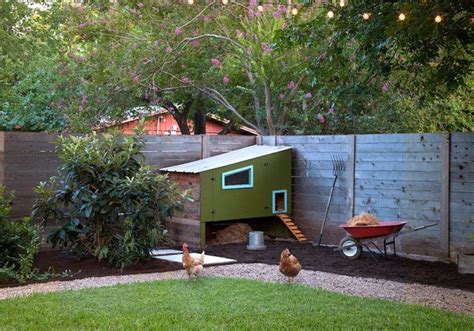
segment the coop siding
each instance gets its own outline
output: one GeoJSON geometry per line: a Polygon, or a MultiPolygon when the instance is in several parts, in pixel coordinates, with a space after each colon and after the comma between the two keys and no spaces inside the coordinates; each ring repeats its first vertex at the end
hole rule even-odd
{"type": "Polygon", "coordinates": [[[474,252],[474,133],[454,133],[451,135],[450,172],[451,179],[450,186],[450,245],[451,255],[474,252]]]}
{"type": "MultiPolygon", "coordinates": [[[[342,159],[346,164],[346,169],[349,168],[350,154],[353,147],[351,143],[353,136],[280,136],[278,137],[263,137],[262,144],[292,145],[292,160],[293,216],[297,224],[305,235],[311,240],[317,238],[324,217],[324,213],[334,178],[332,167],[332,158],[336,156],[342,159]]],[[[346,222],[351,215],[351,201],[352,179],[346,170],[338,179],[329,211],[325,230],[324,243],[334,243],[339,241],[344,234],[339,228],[340,224],[346,222]]]]}
{"type": "MultiPolygon", "coordinates": [[[[425,135],[411,134],[395,135],[357,135],[356,152],[355,195],[355,213],[369,212],[384,220],[403,220],[408,222],[408,227],[416,227],[434,223],[441,223],[441,136],[434,134],[425,135]]],[[[406,253],[437,256],[441,255],[440,236],[440,225],[413,234],[399,237],[400,248],[406,253]]]]}

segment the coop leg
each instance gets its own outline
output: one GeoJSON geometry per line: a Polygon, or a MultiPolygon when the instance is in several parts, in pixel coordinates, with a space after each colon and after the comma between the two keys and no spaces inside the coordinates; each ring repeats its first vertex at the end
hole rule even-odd
{"type": "Polygon", "coordinates": [[[200,222],[199,233],[200,231],[200,248],[203,249],[206,247],[206,223],[204,222],[200,222]]]}

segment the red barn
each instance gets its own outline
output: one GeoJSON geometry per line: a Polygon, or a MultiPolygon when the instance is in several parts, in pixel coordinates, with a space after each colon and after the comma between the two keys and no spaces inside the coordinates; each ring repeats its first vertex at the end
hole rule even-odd
{"type": "MultiPolygon", "coordinates": [[[[182,135],[178,124],[170,113],[166,110],[162,109],[146,117],[144,127],[146,134],[151,135],[182,135]]],[[[229,121],[220,119],[216,116],[209,113],[206,117],[206,135],[218,135],[229,121]]],[[[120,122],[122,123],[112,126],[116,127],[120,127],[121,131],[126,134],[133,134],[139,122],[140,118],[133,118],[120,122]]],[[[258,135],[256,130],[243,126],[236,130],[231,130],[226,134],[231,135],[258,135]]],[[[193,120],[188,120],[188,124],[191,134],[194,134],[193,124],[193,120]]]]}

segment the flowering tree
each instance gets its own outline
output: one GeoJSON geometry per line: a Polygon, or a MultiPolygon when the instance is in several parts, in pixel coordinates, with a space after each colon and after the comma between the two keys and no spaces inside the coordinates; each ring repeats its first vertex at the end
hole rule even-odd
{"type": "MultiPolygon", "coordinates": [[[[139,102],[149,105],[159,105],[168,109],[178,122],[183,133],[187,133],[187,120],[195,104],[201,105],[193,112],[202,117],[202,104],[211,99],[222,115],[253,128],[261,133],[280,134],[288,130],[288,120],[303,104],[297,100],[310,99],[312,94],[304,89],[307,79],[305,69],[311,60],[304,47],[283,47],[275,42],[278,32],[286,27],[292,19],[288,7],[272,5],[258,6],[255,0],[246,5],[237,3],[224,7],[218,0],[199,6],[188,6],[180,4],[157,5],[155,1],[142,1],[131,6],[111,5],[105,10],[92,6],[78,8],[73,18],[77,29],[71,28],[71,35],[75,35],[74,46],[68,52],[69,59],[84,64],[84,80],[96,90],[88,92],[96,95],[88,107],[95,112],[95,119],[111,112],[98,114],[98,109],[112,108],[123,112],[139,102]],[[125,103],[124,96],[130,100],[125,103]]],[[[84,110],[86,102],[80,105],[84,110]]],[[[213,107],[207,102],[206,107],[213,107]]]]}

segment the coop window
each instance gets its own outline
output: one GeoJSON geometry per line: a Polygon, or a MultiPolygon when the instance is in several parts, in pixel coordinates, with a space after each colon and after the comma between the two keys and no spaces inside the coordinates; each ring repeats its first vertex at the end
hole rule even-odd
{"type": "Polygon", "coordinates": [[[272,191],[272,211],[274,214],[277,213],[286,213],[287,211],[287,190],[274,190],[276,191],[272,191]]]}
{"type": "Polygon", "coordinates": [[[253,165],[245,167],[222,173],[222,189],[232,189],[249,188],[253,187],[253,165]]]}

